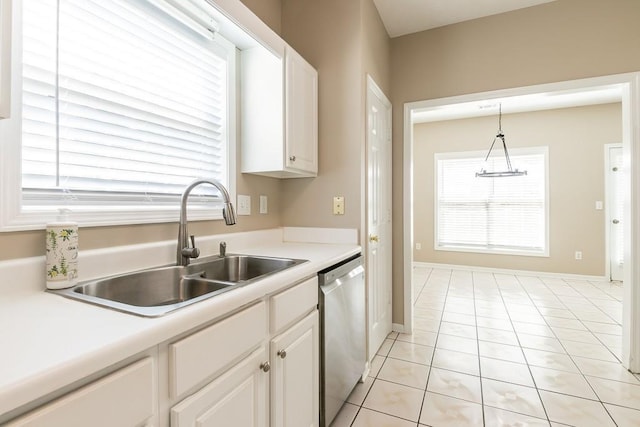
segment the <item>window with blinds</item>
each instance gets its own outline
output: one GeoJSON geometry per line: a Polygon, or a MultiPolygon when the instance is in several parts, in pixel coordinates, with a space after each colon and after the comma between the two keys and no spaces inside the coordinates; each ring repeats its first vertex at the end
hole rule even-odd
{"type": "MultiPolygon", "coordinates": [[[[547,209],[548,202],[547,181],[548,148],[515,149],[510,151],[511,163],[520,170],[526,170],[528,175],[520,177],[479,178],[474,175],[483,165],[484,155],[478,152],[436,154],[436,193],[435,248],[439,250],[548,256],[547,209]]],[[[493,162],[499,169],[505,158],[497,156],[489,159],[486,170],[493,170],[493,162]]]]}
{"type": "MultiPolygon", "coordinates": [[[[23,0],[23,16],[22,202],[25,209],[61,205],[81,208],[94,206],[155,208],[169,205],[177,208],[180,193],[193,178],[208,177],[229,184],[229,108],[232,94],[235,47],[163,0],[23,0]]],[[[215,190],[200,185],[200,194],[218,194],[215,190]]],[[[211,197],[203,197],[212,208],[211,197]]]]}

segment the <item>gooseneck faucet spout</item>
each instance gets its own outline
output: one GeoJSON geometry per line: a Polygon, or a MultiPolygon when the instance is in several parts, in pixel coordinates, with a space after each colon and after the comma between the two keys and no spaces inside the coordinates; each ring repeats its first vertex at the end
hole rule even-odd
{"type": "Polygon", "coordinates": [[[177,265],[188,265],[191,258],[197,258],[199,255],[199,250],[195,246],[195,239],[191,235],[191,247],[189,244],[189,235],[187,225],[187,202],[189,195],[194,188],[201,184],[209,184],[215,187],[220,192],[224,202],[224,206],[222,212],[226,225],[234,225],[236,222],[236,215],[227,190],[221,183],[216,180],[210,179],[197,179],[189,184],[183,192],[181,198],[178,238],[177,251],[177,265]]]}

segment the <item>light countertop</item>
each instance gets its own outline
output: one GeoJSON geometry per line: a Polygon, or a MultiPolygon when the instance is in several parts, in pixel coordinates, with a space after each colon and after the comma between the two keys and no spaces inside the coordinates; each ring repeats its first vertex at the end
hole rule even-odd
{"type": "Polygon", "coordinates": [[[5,421],[10,412],[123,360],[158,345],[173,337],[228,314],[236,309],[302,280],[316,275],[318,271],[360,252],[360,247],[353,244],[281,243],[274,243],[241,251],[246,254],[305,259],[309,261],[251,284],[213,297],[180,309],[158,318],[146,318],[120,312],[41,291],[32,290],[3,294],[0,300],[0,339],[4,350],[0,356],[0,422],[5,421]]]}

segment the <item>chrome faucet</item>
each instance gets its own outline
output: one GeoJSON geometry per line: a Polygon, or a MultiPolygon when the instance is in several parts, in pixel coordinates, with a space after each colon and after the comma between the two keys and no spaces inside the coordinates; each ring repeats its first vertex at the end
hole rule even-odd
{"type": "Polygon", "coordinates": [[[191,258],[198,258],[200,250],[195,247],[195,239],[193,235],[189,237],[187,226],[187,202],[190,192],[197,186],[201,184],[210,184],[219,190],[224,202],[224,206],[222,212],[226,225],[234,225],[236,222],[236,215],[227,190],[220,182],[213,180],[197,179],[189,184],[183,192],[181,197],[180,214],[177,250],[177,265],[181,265],[185,266],[189,264],[191,258]],[[191,245],[189,244],[190,239],[191,245]]]}

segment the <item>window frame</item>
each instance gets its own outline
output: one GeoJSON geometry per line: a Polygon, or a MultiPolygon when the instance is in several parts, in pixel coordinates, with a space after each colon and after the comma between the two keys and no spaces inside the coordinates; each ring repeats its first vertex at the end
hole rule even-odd
{"type": "MultiPolygon", "coordinates": [[[[13,5],[12,15],[11,80],[11,117],[0,121],[0,212],[0,232],[44,229],[46,224],[57,219],[59,208],[52,206],[37,210],[22,210],[21,147],[22,97],[22,5],[19,1],[13,5]]],[[[104,198],[107,203],[101,206],[73,207],[69,218],[82,226],[102,226],[174,222],[179,219],[179,197],[174,206],[163,206],[153,207],[145,206],[109,207],[108,198],[104,198]]],[[[237,166],[236,155],[237,135],[238,59],[238,49],[229,41],[222,39],[221,44],[226,44],[226,50],[231,60],[227,62],[227,70],[231,79],[228,89],[227,139],[226,154],[227,188],[232,200],[235,200],[236,192],[237,166]]],[[[190,220],[222,220],[222,204],[213,208],[194,207],[190,211],[190,220]]]]}
{"type": "MultiPolygon", "coordinates": [[[[481,165],[487,153],[483,151],[472,151],[437,153],[434,154],[433,183],[434,210],[433,237],[435,251],[456,252],[485,254],[508,255],[534,257],[550,257],[550,209],[549,202],[550,198],[549,189],[549,146],[541,146],[537,147],[510,148],[509,151],[512,161],[520,155],[529,155],[540,154],[544,156],[544,166],[545,174],[544,178],[545,204],[544,211],[545,219],[544,242],[544,247],[542,251],[514,249],[498,248],[458,245],[439,245],[438,236],[439,197],[438,192],[438,160],[452,159],[475,158],[479,159],[478,165],[481,165]]],[[[512,179],[508,177],[502,178],[476,178],[479,179],[512,179]]],[[[500,149],[500,155],[503,155],[500,149]]]]}

